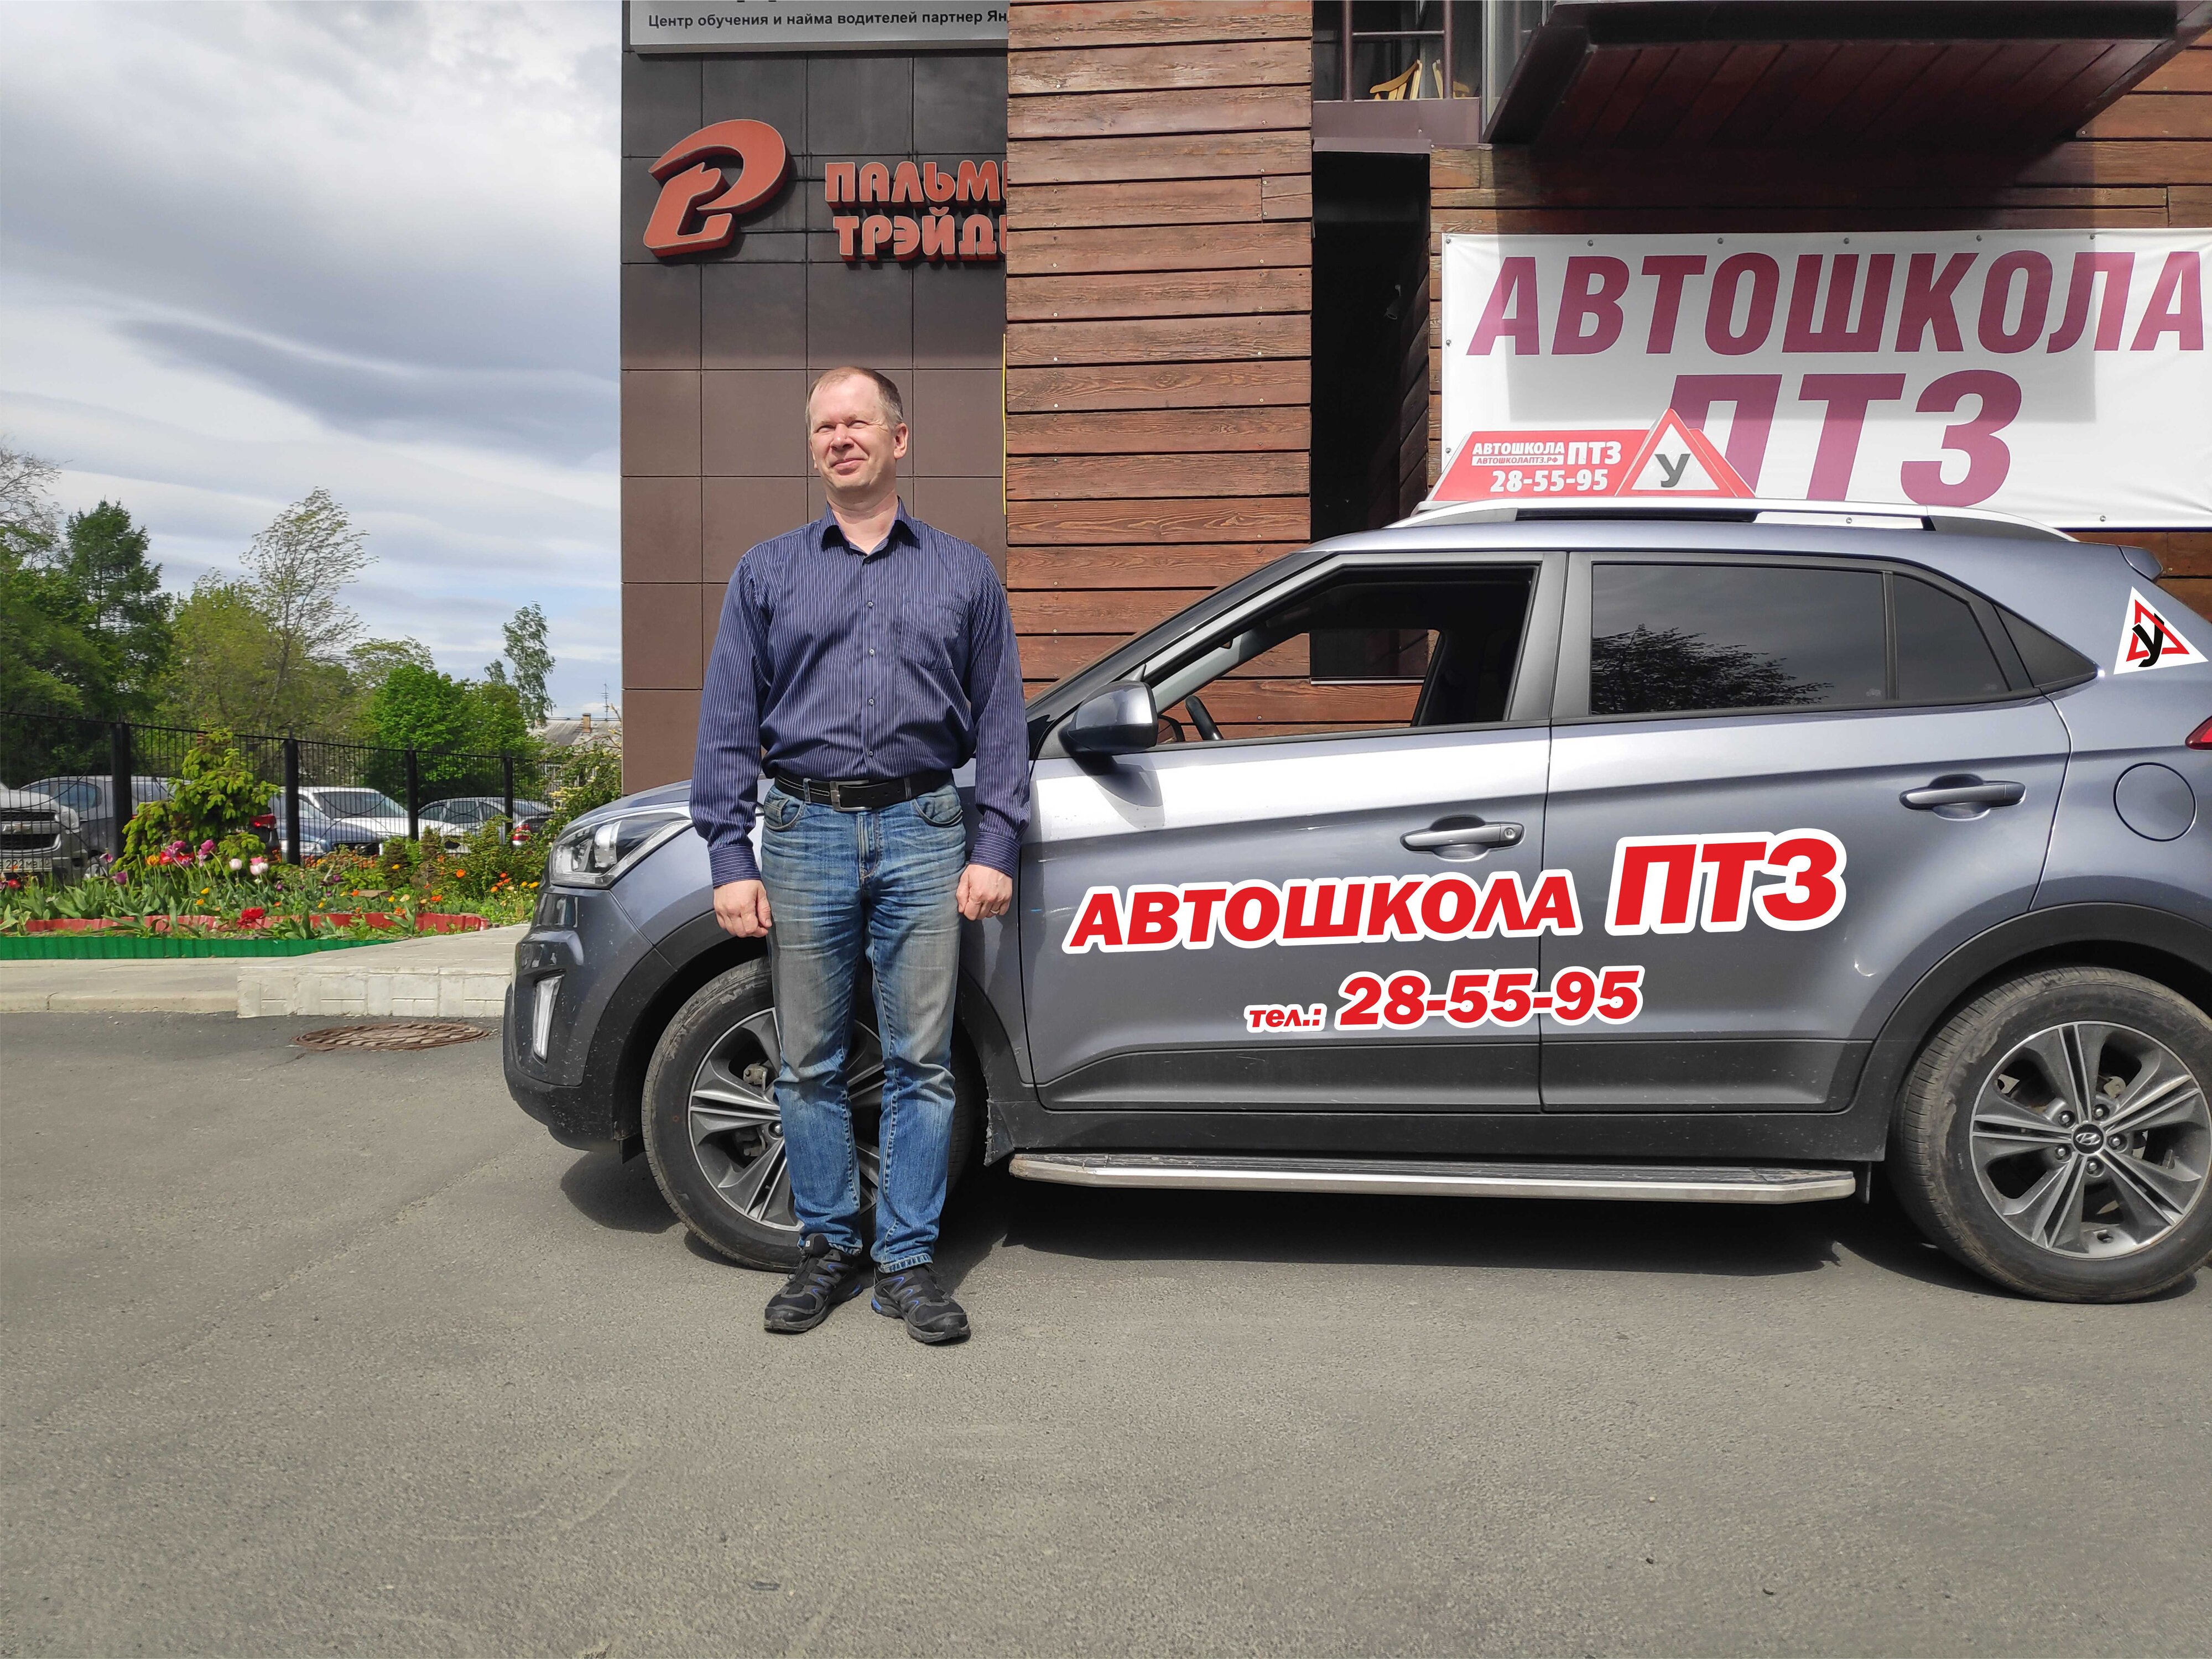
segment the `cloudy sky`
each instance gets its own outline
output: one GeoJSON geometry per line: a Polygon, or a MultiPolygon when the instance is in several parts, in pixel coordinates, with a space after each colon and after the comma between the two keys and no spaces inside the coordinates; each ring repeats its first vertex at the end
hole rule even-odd
{"type": "Polygon", "coordinates": [[[273,514],[319,484],[356,515],[377,559],[350,597],[374,634],[420,638],[448,672],[480,676],[513,610],[534,599],[551,618],[556,703],[572,712],[619,685],[617,436],[619,18],[613,1],[563,5],[46,2],[0,4],[0,433],[64,466],[59,496],[69,509],[113,498],[149,528],[167,586],[228,566],[273,514]]]}

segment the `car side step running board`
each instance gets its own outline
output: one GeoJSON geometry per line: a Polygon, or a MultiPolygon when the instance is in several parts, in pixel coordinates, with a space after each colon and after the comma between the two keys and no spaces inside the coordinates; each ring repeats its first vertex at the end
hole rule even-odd
{"type": "Polygon", "coordinates": [[[1120,1152],[1023,1153],[1012,1157],[1010,1173],[1022,1179],[1085,1187],[1511,1197],[1779,1205],[1847,1198],[1856,1189],[1856,1176],[1850,1169],[1717,1165],[1635,1164],[1508,1160],[1403,1160],[1120,1152]]]}

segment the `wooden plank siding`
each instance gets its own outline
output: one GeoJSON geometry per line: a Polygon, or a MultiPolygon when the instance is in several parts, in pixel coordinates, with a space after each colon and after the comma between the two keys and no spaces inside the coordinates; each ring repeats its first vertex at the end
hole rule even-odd
{"type": "MultiPolygon", "coordinates": [[[[1441,236],[1449,232],[1625,232],[2212,226],[2212,33],[2201,36],[2094,117],[2075,138],[2027,157],[1961,152],[1899,154],[1735,149],[1693,158],[1669,149],[1609,148],[1553,152],[1515,147],[1433,152],[1431,160],[1431,291],[1441,292],[1441,236]]],[[[1729,114],[1694,101],[1679,119],[1709,125],[1724,143],[1740,117],[1769,133],[1820,124],[1835,103],[1826,88],[1868,72],[1843,60],[1855,47],[1791,46],[1789,76],[1745,94],[1729,114]]],[[[2165,565],[2163,585],[2202,616],[2212,618],[2212,531],[2100,530],[2081,538],[2146,547],[2165,565]]],[[[1659,73],[1647,49],[1581,76],[1559,118],[1587,139],[1636,118],[1643,97],[1630,78],[1659,73]]],[[[2038,49],[2038,62],[2021,70],[2049,80],[2052,89],[2108,69],[2092,46],[2038,49]]],[[[1437,477],[1441,433],[1441,306],[1431,311],[1428,478],[1437,477]]],[[[1985,73],[1985,65],[1960,46],[1956,58],[1914,63],[1921,77],[1985,73]]],[[[1707,90],[1723,102],[1741,64],[1733,58],[1715,67],[1707,90]]]]}
{"type": "Polygon", "coordinates": [[[1009,51],[1006,481],[1010,596],[1030,689],[1060,678],[1237,576],[1304,544],[1308,533],[1311,276],[1310,4],[1304,0],[1196,6],[1161,0],[1054,0],[1011,6],[1009,51]]]}

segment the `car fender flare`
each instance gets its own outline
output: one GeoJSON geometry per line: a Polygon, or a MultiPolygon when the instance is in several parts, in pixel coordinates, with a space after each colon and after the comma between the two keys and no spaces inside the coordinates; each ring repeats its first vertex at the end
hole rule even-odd
{"type": "MultiPolygon", "coordinates": [[[[2164,957],[2201,987],[2212,987],[2212,928],[2169,911],[2132,904],[2084,902],[2030,911],[1998,924],[1958,947],[1920,977],[1889,1016],[1872,1047],[1854,1092],[1851,1111],[1879,1115],[1885,1139],[1898,1094],[1925,1042],[1950,1013],[1979,986],[2036,959],[2081,949],[2105,957],[2164,957]]],[[[2205,992],[2199,988],[2195,1000],[2203,1004],[2205,992]]]]}

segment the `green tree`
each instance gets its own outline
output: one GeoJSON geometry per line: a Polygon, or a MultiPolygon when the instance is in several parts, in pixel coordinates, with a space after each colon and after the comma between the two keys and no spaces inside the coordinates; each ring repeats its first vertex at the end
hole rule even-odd
{"type": "Polygon", "coordinates": [[[86,687],[90,711],[109,718],[144,718],[153,708],[155,684],[167,665],[172,645],[173,599],[160,587],[161,568],[148,559],[149,536],[122,506],[103,500],[94,509],[70,516],[61,568],[81,594],[106,669],[104,687],[86,687]]]}
{"type": "Polygon", "coordinates": [[[313,665],[337,659],[360,637],[360,618],[340,601],[340,592],[371,562],[363,535],[325,489],[318,488],[279,514],[251,544],[240,559],[276,639],[276,653],[271,666],[270,695],[276,708],[283,705],[295,678],[306,676],[313,665]]]}
{"type": "MultiPolygon", "coordinates": [[[[343,589],[369,562],[361,536],[327,492],[319,489],[279,514],[242,555],[242,576],[204,576],[175,613],[171,672],[165,687],[168,715],[180,724],[332,738],[356,736],[365,696],[353,653],[361,621],[342,601],[343,589]]],[[[379,679],[391,662],[410,654],[427,663],[427,654],[410,641],[367,641],[359,665],[379,679]]]]}
{"type": "Polygon", "coordinates": [[[61,713],[87,713],[84,688],[105,679],[105,662],[91,632],[84,600],[64,572],[34,558],[35,545],[28,536],[0,535],[0,707],[61,713]]]}
{"type": "Polygon", "coordinates": [[[555,661],[548,646],[548,625],[541,608],[534,602],[520,608],[503,627],[505,658],[487,665],[486,680],[493,685],[512,684],[520,697],[523,715],[530,726],[543,724],[550,713],[550,698],[545,683],[555,661]]]}
{"type": "Polygon", "coordinates": [[[396,749],[413,748],[428,751],[465,749],[477,717],[467,684],[432,667],[410,661],[393,665],[368,705],[368,724],[377,744],[396,749]]]}

